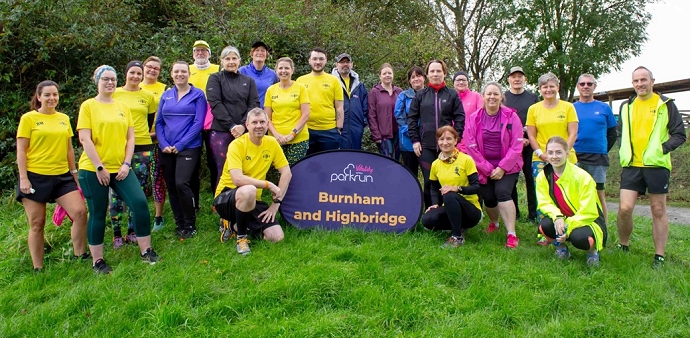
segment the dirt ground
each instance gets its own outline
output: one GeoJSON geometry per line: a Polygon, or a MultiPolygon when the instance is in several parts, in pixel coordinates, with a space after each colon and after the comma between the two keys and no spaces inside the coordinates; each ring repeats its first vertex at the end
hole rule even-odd
{"type": "MultiPolygon", "coordinates": [[[[684,208],[667,206],[667,211],[669,223],[677,224],[681,225],[690,226],[690,208],[684,208]]],[[[644,205],[636,204],[634,211],[635,215],[651,218],[651,210],[649,205],[644,205]]],[[[617,213],[619,204],[612,202],[607,202],[609,214],[617,213]]]]}

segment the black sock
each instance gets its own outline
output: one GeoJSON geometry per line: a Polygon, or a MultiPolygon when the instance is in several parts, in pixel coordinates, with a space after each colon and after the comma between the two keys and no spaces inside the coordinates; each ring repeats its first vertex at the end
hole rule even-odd
{"type": "Polygon", "coordinates": [[[254,219],[252,212],[243,212],[238,209],[237,208],[235,212],[237,224],[237,231],[238,237],[244,235],[246,236],[247,232],[248,226],[254,219]]]}
{"type": "Polygon", "coordinates": [[[162,216],[155,216],[155,222],[162,222],[163,218],[162,216]]]}

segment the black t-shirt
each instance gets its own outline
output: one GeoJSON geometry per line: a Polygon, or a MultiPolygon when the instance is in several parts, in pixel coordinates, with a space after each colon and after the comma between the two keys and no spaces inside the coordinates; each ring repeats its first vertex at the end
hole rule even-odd
{"type": "Polygon", "coordinates": [[[540,101],[539,100],[537,95],[529,91],[525,90],[520,94],[514,94],[509,91],[504,92],[505,100],[505,106],[512,108],[517,110],[517,113],[524,127],[526,122],[528,110],[530,106],[540,101]]]}

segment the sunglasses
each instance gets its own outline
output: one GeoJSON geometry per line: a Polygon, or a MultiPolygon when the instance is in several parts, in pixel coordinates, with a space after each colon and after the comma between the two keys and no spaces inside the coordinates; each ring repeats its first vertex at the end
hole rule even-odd
{"type": "Polygon", "coordinates": [[[590,87],[594,85],[596,83],[590,82],[580,82],[579,84],[581,87],[590,86],[590,87]]]}

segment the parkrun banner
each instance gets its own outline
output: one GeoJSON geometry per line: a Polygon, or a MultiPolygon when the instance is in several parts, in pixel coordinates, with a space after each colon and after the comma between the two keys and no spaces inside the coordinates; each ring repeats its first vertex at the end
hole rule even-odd
{"type": "Polygon", "coordinates": [[[422,209],[422,190],[418,181],[407,168],[387,157],[369,152],[349,150],[339,150],[315,154],[299,161],[292,168],[292,177],[287,193],[279,209],[283,218],[296,227],[302,229],[317,227],[333,230],[350,227],[366,230],[402,232],[414,227],[420,217],[422,209]]]}

